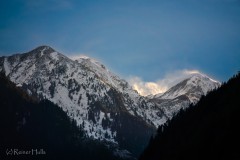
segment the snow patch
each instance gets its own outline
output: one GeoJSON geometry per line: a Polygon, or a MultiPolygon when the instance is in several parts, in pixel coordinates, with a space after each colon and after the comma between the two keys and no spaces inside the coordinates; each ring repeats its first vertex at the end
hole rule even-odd
{"type": "Polygon", "coordinates": [[[8,59],[6,58],[4,58],[4,66],[5,74],[8,75],[9,75],[10,71],[10,64],[8,63],[8,59]]]}
{"type": "Polygon", "coordinates": [[[56,61],[60,60],[59,59],[58,54],[58,52],[53,52],[50,54],[52,58],[56,61]]]}

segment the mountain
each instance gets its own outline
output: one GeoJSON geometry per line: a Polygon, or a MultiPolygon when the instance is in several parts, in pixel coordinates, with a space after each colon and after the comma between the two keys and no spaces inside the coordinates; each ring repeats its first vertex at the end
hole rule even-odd
{"type": "Polygon", "coordinates": [[[214,80],[203,74],[199,73],[194,73],[188,78],[182,81],[176,85],[172,87],[166,92],[158,97],[154,97],[156,98],[165,99],[173,99],[180,96],[184,95],[185,96],[189,99],[191,103],[195,103],[199,100],[202,95],[206,95],[209,91],[214,89],[220,86],[220,83],[214,80]]]}
{"type": "Polygon", "coordinates": [[[208,92],[220,87],[221,84],[217,81],[216,81],[205,75],[200,73],[194,73],[189,76],[189,77],[178,83],[162,94],[158,94],[154,96],[149,96],[149,99],[157,104],[164,112],[166,116],[170,119],[182,109],[184,109],[188,107],[191,103],[195,104],[198,102],[202,95],[206,95],[208,92]]]}
{"type": "Polygon", "coordinates": [[[187,108],[189,104],[197,102],[201,96],[205,94],[219,85],[219,83],[203,75],[195,75],[181,82],[169,89],[165,94],[148,97],[144,97],[140,95],[125,81],[110,71],[100,62],[85,56],[80,57],[76,60],[73,60],[60,53],[48,46],[40,46],[27,53],[17,54],[10,56],[0,57],[0,72],[3,72],[9,79],[28,93],[28,94],[41,100],[47,99],[62,108],[72,120],[75,120],[78,126],[82,128],[88,137],[102,141],[109,142],[119,146],[121,149],[125,149],[130,152],[136,157],[141,153],[147,144],[149,139],[155,132],[158,126],[164,124],[167,120],[172,118],[181,108],[187,108]]]}
{"type": "Polygon", "coordinates": [[[221,87],[213,91],[202,97],[198,103],[190,107],[184,111],[181,111],[163,126],[159,127],[157,135],[149,141],[149,145],[145,150],[140,159],[143,160],[173,159],[239,159],[240,157],[239,147],[240,141],[239,135],[240,135],[239,119],[240,107],[240,73],[232,78],[227,83],[223,83],[221,87]]]}
{"type": "Polygon", "coordinates": [[[18,88],[2,74],[0,74],[0,124],[1,128],[0,137],[0,145],[1,143],[0,155],[1,159],[24,159],[32,159],[32,157],[37,157],[37,159],[43,159],[47,160],[58,159],[78,159],[85,160],[106,159],[110,160],[115,159],[134,159],[130,157],[126,157],[122,158],[114,154],[114,149],[110,149],[99,141],[87,138],[82,128],[77,127],[76,122],[70,119],[62,109],[51,102],[47,100],[39,101],[36,98],[28,96],[22,89],[18,88]],[[29,154],[20,154],[25,152],[29,154]]]}
{"type": "Polygon", "coordinates": [[[122,148],[124,148],[136,155],[140,154],[146,145],[150,137],[155,131],[157,126],[166,122],[166,117],[162,110],[154,103],[149,101],[144,97],[140,96],[136,91],[131,88],[127,82],[109,71],[104,65],[97,61],[87,57],[82,57],[76,61],[72,60],[48,46],[41,46],[29,52],[0,58],[0,71],[5,73],[6,76],[19,87],[25,90],[29,95],[37,97],[40,99],[47,99],[61,107],[67,113],[70,118],[75,120],[80,127],[86,132],[89,137],[110,142],[117,144],[122,148]]]}

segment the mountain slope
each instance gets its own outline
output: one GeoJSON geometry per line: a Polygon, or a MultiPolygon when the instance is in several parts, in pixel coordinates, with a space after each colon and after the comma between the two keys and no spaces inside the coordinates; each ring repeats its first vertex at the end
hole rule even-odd
{"type": "Polygon", "coordinates": [[[115,155],[109,148],[96,140],[88,139],[84,134],[83,130],[77,127],[75,121],[70,120],[66,113],[60,108],[47,100],[39,101],[35,98],[29,96],[7,79],[4,75],[0,74],[0,124],[1,128],[0,137],[0,142],[1,146],[0,155],[1,159],[12,159],[16,158],[25,159],[32,158],[32,156],[37,157],[37,159],[89,159],[95,160],[96,159],[123,159],[115,155]],[[20,151],[31,151],[37,149],[40,154],[36,155],[34,151],[29,154],[21,155],[14,154],[10,155],[5,154],[12,149],[20,151]]]}
{"type": "Polygon", "coordinates": [[[203,74],[199,73],[195,73],[195,74],[190,75],[190,77],[185,79],[174,86],[172,87],[164,93],[160,95],[156,95],[151,98],[150,99],[158,105],[164,112],[166,116],[170,119],[182,109],[184,109],[188,107],[191,103],[195,104],[198,102],[202,95],[206,95],[208,92],[213,90],[219,87],[220,83],[214,80],[203,74]]]}
{"type": "Polygon", "coordinates": [[[240,157],[238,146],[240,142],[239,134],[240,135],[239,121],[240,105],[239,97],[240,99],[240,74],[238,74],[225,83],[219,88],[209,93],[198,102],[195,106],[189,107],[186,111],[182,111],[164,126],[159,127],[157,135],[150,142],[147,148],[140,158],[141,160],[148,159],[146,160],[165,159],[239,159],[240,157]]]}
{"type": "Polygon", "coordinates": [[[61,107],[72,119],[76,120],[78,126],[82,127],[89,137],[96,139],[109,141],[117,144],[121,147],[125,148],[137,155],[143,150],[150,136],[154,133],[157,126],[166,122],[166,117],[161,109],[154,103],[148,101],[131,88],[128,83],[112,73],[102,64],[94,60],[87,57],[83,57],[74,61],[56,51],[50,47],[46,46],[41,46],[31,51],[23,54],[18,54],[7,57],[0,57],[0,71],[4,72],[17,86],[21,87],[31,95],[43,99],[47,99],[61,107]]]}

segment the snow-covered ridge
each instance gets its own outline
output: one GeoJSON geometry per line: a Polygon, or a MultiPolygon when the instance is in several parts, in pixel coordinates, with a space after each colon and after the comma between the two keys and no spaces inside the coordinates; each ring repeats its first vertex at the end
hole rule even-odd
{"type": "Polygon", "coordinates": [[[111,72],[102,64],[98,61],[89,57],[85,56],[83,56],[75,60],[75,61],[82,65],[86,67],[90,70],[98,75],[103,81],[104,82],[116,88],[117,89],[122,89],[120,83],[125,83],[125,81],[121,79],[116,75],[111,72]]]}

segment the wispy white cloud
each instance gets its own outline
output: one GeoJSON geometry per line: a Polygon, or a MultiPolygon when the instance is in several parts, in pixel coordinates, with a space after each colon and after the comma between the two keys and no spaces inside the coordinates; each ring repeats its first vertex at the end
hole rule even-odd
{"type": "Polygon", "coordinates": [[[132,85],[133,89],[137,90],[140,95],[146,96],[151,94],[154,95],[159,93],[163,93],[169,89],[171,87],[181,81],[189,77],[193,74],[200,74],[201,72],[197,70],[190,70],[184,69],[186,70],[181,70],[175,71],[171,73],[166,74],[163,78],[153,82],[147,82],[143,81],[140,77],[134,76],[130,76],[132,77],[128,78],[128,82],[132,85]]]}
{"type": "Polygon", "coordinates": [[[167,88],[165,88],[167,87],[156,82],[145,82],[140,78],[136,76],[133,76],[128,79],[128,80],[130,84],[131,86],[132,84],[133,89],[135,89],[140,94],[144,96],[151,94],[156,94],[160,93],[165,92],[167,88]]]}

